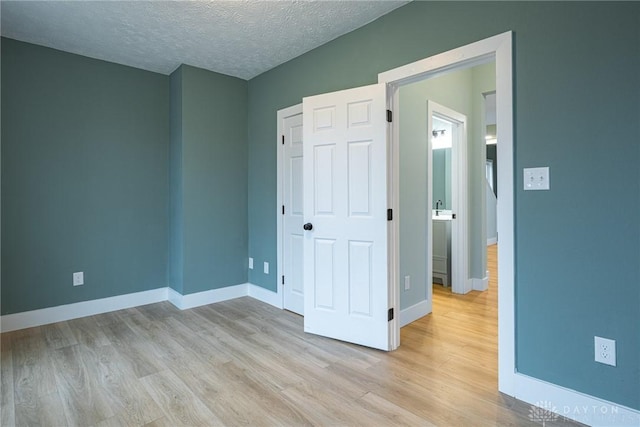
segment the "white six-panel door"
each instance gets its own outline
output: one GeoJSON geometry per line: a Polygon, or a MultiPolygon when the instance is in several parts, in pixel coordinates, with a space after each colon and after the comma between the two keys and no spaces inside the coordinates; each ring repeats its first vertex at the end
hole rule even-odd
{"type": "Polygon", "coordinates": [[[282,163],[283,167],[282,196],[283,234],[282,238],[283,276],[283,302],[284,308],[299,314],[304,314],[303,260],[303,159],[303,136],[302,109],[293,108],[290,113],[282,117],[282,163]]]}
{"type": "Polygon", "coordinates": [[[313,228],[304,232],[304,330],[308,332],[384,350],[390,349],[388,318],[389,305],[387,242],[387,151],[386,87],[382,84],[368,86],[305,98],[303,102],[304,156],[304,222],[313,228]]]}

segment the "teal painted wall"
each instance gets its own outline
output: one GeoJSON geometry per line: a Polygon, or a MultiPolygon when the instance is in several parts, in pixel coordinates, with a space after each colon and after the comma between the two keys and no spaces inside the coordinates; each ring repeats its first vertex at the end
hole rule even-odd
{"type": "Polygon", "coordinates": [[[182,154],[183,146],[182,140],[183,132],[182,85],[183,67],[178,67],[170,76],[170,184],[169,188],[170,196],[170,221],[169,244],[169,286],[183,295],[184,267],[184,221],[183,198],[183,158],[182,154]]]}
{"type": "MultiPolygon", "coordinates": [[[[375,83],[380,72],[509,30],[514,30],[516,281],[517,369],[524,374],[635,408],[640,409],[640,190],[639,146],[640,132],[640,3],[516,2],[415,2],[249,81],[249,255],[260,261],[276,262],[276,110],[299,103],[304,96],[375,83]],[[522,192],[522,167],[551,166],[551,192],[522,192]],[[593,362],[593,339],[594,334],[618,340],[618,366],[613,368],[593,362]],[[596,173],[598,177],[587,187],[584,178],[596,173]]],[[[252,270],[249,281],[275,291],[276,277],[252,270]]]]}
{"type": "Polygon", "coordinates": [[[146,290],[167,286],[169,103],[169,79],[165,76],[2,38],[2,315],[146,290]],[[84,271],[85,285],[72,287],[72,274],[76,271],[84,271]]]}
{"type": "Polygon", "coordinates": [[[640,4],[595,4],[528,6],[528,23],[516,37],[516,284],[517,359],[519,371],[640,410],[640,181],[640,4]],[[522,167],[550,166],[551,192],[523,192],[522,167]],[[593,362],[593,335],[616,339],[619,365],[615,368],[593,362]],[[611,222],[611,210],[606,207],[609,199],[616,218],[611,222]],[[585,186],[585,179],[594,172],[596,177],[585,186]],[[535,30],[535,37],[525,37],[535,30]]]}
{"type": "Polygon", "coordinates": [[[247,253],[248,237],[247,212],[247,81],[189,66],[183,65],[171,75],[172,99],[172,123],[178,128],[172,128],[171,147],[171,213],[171,286],[183,295],[247,282],[247,253]]]}

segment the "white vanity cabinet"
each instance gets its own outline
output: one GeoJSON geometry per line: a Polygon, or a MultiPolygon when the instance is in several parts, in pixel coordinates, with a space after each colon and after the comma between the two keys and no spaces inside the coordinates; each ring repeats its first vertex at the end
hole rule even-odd
{"type": "Polygon", "coordinates": [[[440,219],[434,216],[433,219],[433,271],[432,273],[434,282],[441,281],[444,286],[450,286],[451,274],[451,219],[447,218],[440,219]]]}

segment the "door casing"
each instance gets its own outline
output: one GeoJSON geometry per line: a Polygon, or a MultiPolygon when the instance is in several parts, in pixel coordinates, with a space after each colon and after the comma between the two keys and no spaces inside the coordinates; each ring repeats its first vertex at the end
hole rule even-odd
{"type": "Polygon", "coordinates": [[[284,276],[285,262],[283,235],[285,229],[284,224],[284,216],[282,213],[282,208],[285,204],[283,187],[284,183],[284,147],[282,143],[282,138],[285,132],[284,127],[284,121],[287,117],[302,114],[302,103],[290,107],[282,109],[277,112],[277,136],[276,140],[277,154],[277,213],[277,276],[278,280],[277,285],[277,296],[275,300],[279,303],[279,308],[285,308],[284,301],[284,285],[282,279],[284,276]]]}
{"type": "MultiPolygon", "coordinates": [[[[500,244],[498,248],[498,273],[500,280],[498,298],[498,387],[501,392],[514,396],[516,391],[515,348],[515,308],[514,240],[514,167],[513,144],[513,62],[512,43],[513,33],[510,31],[381,73],[378,77],[378,82],[388,84],[388,104],[392,106],[396,118],[401,114],[399,106],[399,88],[404,85],[441,75],[445,73],[494,61],[496,66],[497,119],[498,125],[498,157],[504,165],[498,171],[498,180],[502,195],[498,200],[498,233],[500,237],[500,244]]],[[[395,212],[399,212],[399,128],[397,119],[389,127],[390,137],[388,179],[389,199],[395,212]]],[[[399,267],[399,222],[394,220],[390,230],[389,243],[389,275],[392,307],[399,307],[400,294],[399,267]]],[[[396,347],[400,345],[399,321],[394,323],[396,330],[393,335],[396,347]]]]}

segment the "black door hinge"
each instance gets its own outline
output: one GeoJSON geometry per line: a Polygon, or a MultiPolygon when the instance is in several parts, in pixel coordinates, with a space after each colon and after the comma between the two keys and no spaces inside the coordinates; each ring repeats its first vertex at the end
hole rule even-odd
{"type": "Polygon", "coordinates": [[[388,321],[390,321],[394,319],[394,310],[393,308],[389,308],[388,313],[388,321]]]}
{"type": "Polygon", "coordinates": [[[394,218],[393,217],[392,209],[387,209],[387,220],[390,221],[394,218]]]}
{"type": "Polygon", "coordinates": [[[283,146],[285,142],[285,137],[286,136],[282,135],[282,142],[283,146]]]}
{"type": "Polygon", "coordinates": [[[282,215],[285,215],[285,207],[286,206],[282,205],[282,215]]]}
{"type": "Polygon", "coordinates": [[[391,110],[388,110],[386,111],[387,115],[387,122],[391,123],[393,118],[393,115],[391,110]]]}
{"type": "Polygon", "coordinates": [[[285,277],[283,274],[282,279],[282,285],[286,284],[285,283],[285,277]]]}

